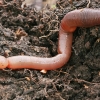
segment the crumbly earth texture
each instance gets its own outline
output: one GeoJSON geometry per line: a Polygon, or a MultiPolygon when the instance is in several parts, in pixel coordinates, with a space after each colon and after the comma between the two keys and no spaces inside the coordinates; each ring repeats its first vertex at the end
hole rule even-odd
{"type": "MultiPolygon", "coordinates": [[[[0,100],[100,100],[100,26],[93,26],[95,27],[87,28],[77,28],[77,29],[74,33],[73,43],[72,48],[72,53],[71,57],[69,61],[66,65],[61,68],[56,70],[50,71],[44,74],[37,70],[24,69],[18,70],[14,70],[8,69],[0,70],[0,100]]],[[[21,1],[19,0],[5,0],[7,1],[3,3],[5,4],[0,4],[0,55],[7,57],[9,56],[26,55],[32,56],[49,57],[55,56],[57,53],[57,46],[58,38],[59,24],[61,20],[67,12],[77,9],[89,7],[90,8],[100,8],[100,5],[99,0],[91,0],[89,5],[89,0],[58,0],[56,4],[56,9],[50,9],[46,6],[41,12],[37,11],[32,7],[25,7],[23,10],[21,7],[21,1]]]]}

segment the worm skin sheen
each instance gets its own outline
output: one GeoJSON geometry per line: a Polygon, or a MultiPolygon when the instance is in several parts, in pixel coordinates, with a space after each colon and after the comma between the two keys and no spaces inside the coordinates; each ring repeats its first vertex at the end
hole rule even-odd
{"type": "Polygon", "coordinates": [[[8,63],[8,68],[15,69],[27,68],[31,69],[35,69],[42,70],[42,69],[47,70],[53,70],[61,67],[69,60],[71,53],[72,38],[72,34],[69,34],[65,33],[61,28],[59,32],[59,37],[58,50],[59,54],[54,57],[48,58],[35,57],[31,56],[15,56],[7,58],[9,65],[8,63]]]}
{"type": "Polygon", "coordinates": [[[50,58],[45,58],[29,56],[18,56],[8,57],[7,59],[3,58],[4,59],[0,65],[1,68],[5,68],[7,64],[7,66],[8,68],[15,69],[27,68],[34,69],[43,70],[41,69],[48,70],[53,70],[61,67],[65,64],[66,64],[70,57],[71,53],[71,49],[72,43],[73,33],[76,29],[78,27],[89,27],[93,26],[98,25],[100,24],[100,10],[91,9],[85,8],[86,9],[75,10],[68,13],[67,13],[61,21],[60,26],[59,32],[58,47],[58,55],[55,56],[50,58]],[[7,62],[8,60],[8,64],[7,62]]]}

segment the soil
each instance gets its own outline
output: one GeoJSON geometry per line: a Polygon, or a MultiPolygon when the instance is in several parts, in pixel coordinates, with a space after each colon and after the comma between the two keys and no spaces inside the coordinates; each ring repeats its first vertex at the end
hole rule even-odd
{"type": "MultiPolygon", "coordinates": [[[[56,70],[48,71],[48,72],[44,74],[37,70],[24,69],[18,70],[14,70],[8,69],[0,70],[0,100],[100,100],[100,26],[93,26],[95,27],[87,28],[78,28],[74,33],[73,43],[72,48],[72,54],[70,59],[68,63],[61,68],[60,68],[56,70]]],[[[33,7],[26,7],[23,9],[21,8],[21,4],[20,0],[6,0],[6,2],[5,3],[0,5],[0,55],[7,57],[10,56],[20,55],[24,55],[46,57],[51,57],[57,55],[58,31],[59,33],[59,23],[66,13],[75,9],[86,8],[86,7],[93,8],[100,8],[100,4],[99,0],[92,0],[90,1],[90,5],[88,5],[88,0],[72,0],[74,1],[68,0],[58,0],[57,3],[57,8],[54,10],[48,8],[44,8],[41,12],[36,11],[33,7]]]]}

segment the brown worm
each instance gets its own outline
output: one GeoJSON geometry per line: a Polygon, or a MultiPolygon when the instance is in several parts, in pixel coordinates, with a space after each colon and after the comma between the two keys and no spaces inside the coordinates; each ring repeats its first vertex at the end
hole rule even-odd
{"type": "Polygon", "coordinates": [[[84,8],[86,9],[75,10],[68,13],[67,13],[61,21],[59,32],[58,47],[58,55],[55,56],[50,58],[45,58],[29,56],[16,56],[5,58],[1,56],[0,64],[0,68],[2,69],[7,67],[13,69],[29,68],[29,69],[48,70],[53,70],[61,67],[67,63],[71,55],[71,51],[72,43],[73,33],[76,29],[78,27],[89,27],[93,26],[98,25],[100,24],[100,10],[90,9],[84,8]]]}

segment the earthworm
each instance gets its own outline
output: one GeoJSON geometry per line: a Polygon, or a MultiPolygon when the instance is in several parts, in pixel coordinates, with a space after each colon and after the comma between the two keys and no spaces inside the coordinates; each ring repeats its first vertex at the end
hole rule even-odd
{"type": "Polygon", "coordinates": [[[89,27],[93,26],[98,25],[100,24],[100,10],[91,9],[87,8],[82,9],[76,10],[75,10],[67,13],[61,21],[60,26],[59,32],[58,47],[58,55],[55,56],[50,58],[45,58],[29,56],[16,56],[5,58],[1,58],[4,59],[2,62],[0,60],[0,66],[1,70],[3,68],[9,67],[7,68],[16,69],[27,68],[31,69],[46,70],[53,70],[61,67],[67,63],[71,55],[71,49],[72,43],[73,33],[76,29],[78,27],[89,27]]]}

